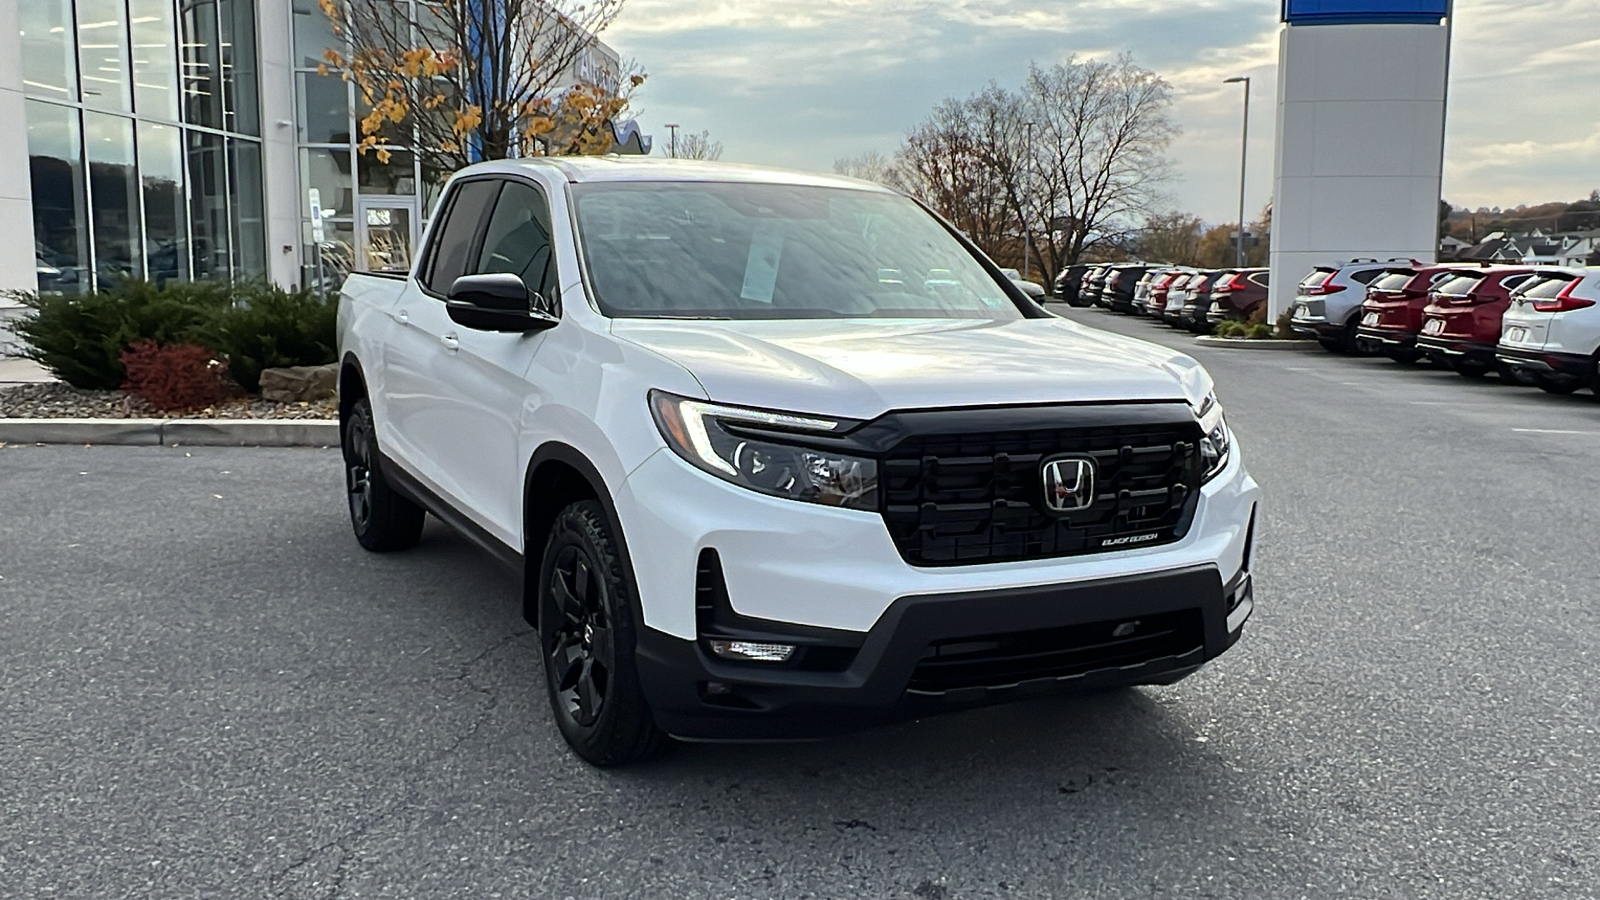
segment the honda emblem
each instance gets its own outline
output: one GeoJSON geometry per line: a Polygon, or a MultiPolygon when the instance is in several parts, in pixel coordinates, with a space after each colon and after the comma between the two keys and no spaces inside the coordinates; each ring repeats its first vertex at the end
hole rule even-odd
{"type": "Polygon", "coordinates": [[[1080,457],[1050,459],[1043,464],[1043,480],[1045,508],[1052,513],[1068,513],[1083,510],[1093,505],[1095,498],[1095,465],[1092,459],[1080,457]]]}

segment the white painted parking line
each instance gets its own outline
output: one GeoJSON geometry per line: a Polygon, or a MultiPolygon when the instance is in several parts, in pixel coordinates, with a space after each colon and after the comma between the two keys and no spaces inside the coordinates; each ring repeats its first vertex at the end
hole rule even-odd
{"type": "Polygon", "coordinates": [[[1512,431],[1519,433],[1563,435],[1592,436],[1600,436],[1600,432],[1573,430],[1544,429],[1524,428],[1513,428],[1512,431]]]}

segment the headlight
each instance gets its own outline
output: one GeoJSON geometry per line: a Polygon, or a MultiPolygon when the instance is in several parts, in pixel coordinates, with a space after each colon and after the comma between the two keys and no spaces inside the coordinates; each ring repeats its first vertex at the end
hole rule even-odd
{"type": "Polygon", "coordinates": [[[1203,470],[1202,484],[1209,482],[1227,466],[1231,452],[1231,435],[1227,427],[1220,404],[1214,392],[1207,395],[1197,413],[1204,436],[1201,441],[1202,464],[1203,470]]]}
{"type": "Polygon", "coordinates": [[[872,511],[877,509],[877,469],[875,461],[829,451],[781,443],[765,434],[758,436],[749,432],[793,431],[797,436],[834,434],[844,423],[823,418],[726,406],[680,397],[654,390],[649,397],[652,414],[665,441],[678,455],[702,470],[740,486],[766,494],[800,501],[872,511]]]}

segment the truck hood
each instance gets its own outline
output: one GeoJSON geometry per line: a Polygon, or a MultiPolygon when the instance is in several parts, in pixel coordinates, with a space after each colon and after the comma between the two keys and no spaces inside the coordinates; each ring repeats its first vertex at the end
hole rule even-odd
{"type": "Polygon", "coordinates": [[[612,335],[665,356],[688,369],[714,402],[867,420],[892,410],[996,405],[1181,400],[1198,407],[1212,386],[1210,377],[1193,359],[1161,346],[1087,328],[1062,318],[999,322],[943,319],[750,321],[633,319],[612,320],[612,335]]]}

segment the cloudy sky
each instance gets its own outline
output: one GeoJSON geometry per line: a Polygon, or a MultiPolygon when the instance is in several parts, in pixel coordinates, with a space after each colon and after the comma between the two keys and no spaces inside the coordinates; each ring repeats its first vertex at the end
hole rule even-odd
{"type": "MultiPolygon", "coordinates": [[[[645,130],[665,142],[669,121],[691,131],[707,129],[726,145],[725,159],[828,171],[835,159],[874,149],[890,153],[906,130],[943,97],[969,94],[991,80],[1015,88],[1032,60],[1048,64],[1075,54],[1095,56],[1127,51],[1169,80],[1176,89],[1175,115],[1185,132],[1172,151],[1180,177],[1171,187],[1173,206],[1218,221],[1230,219],[1237,204],[1240,88],[1219,82],[1239,73],[1254,77],[1249,204],[1254,211],[1269,200],[1279,0],[631,0],[605,40],[651,73],[639,105],[645,130]]],[[[1473,207],[1577,199],[1600,185],[1600,3],[1595,0],[1457,0],[1444,194],[1455,205],[1473,207]]]]}

